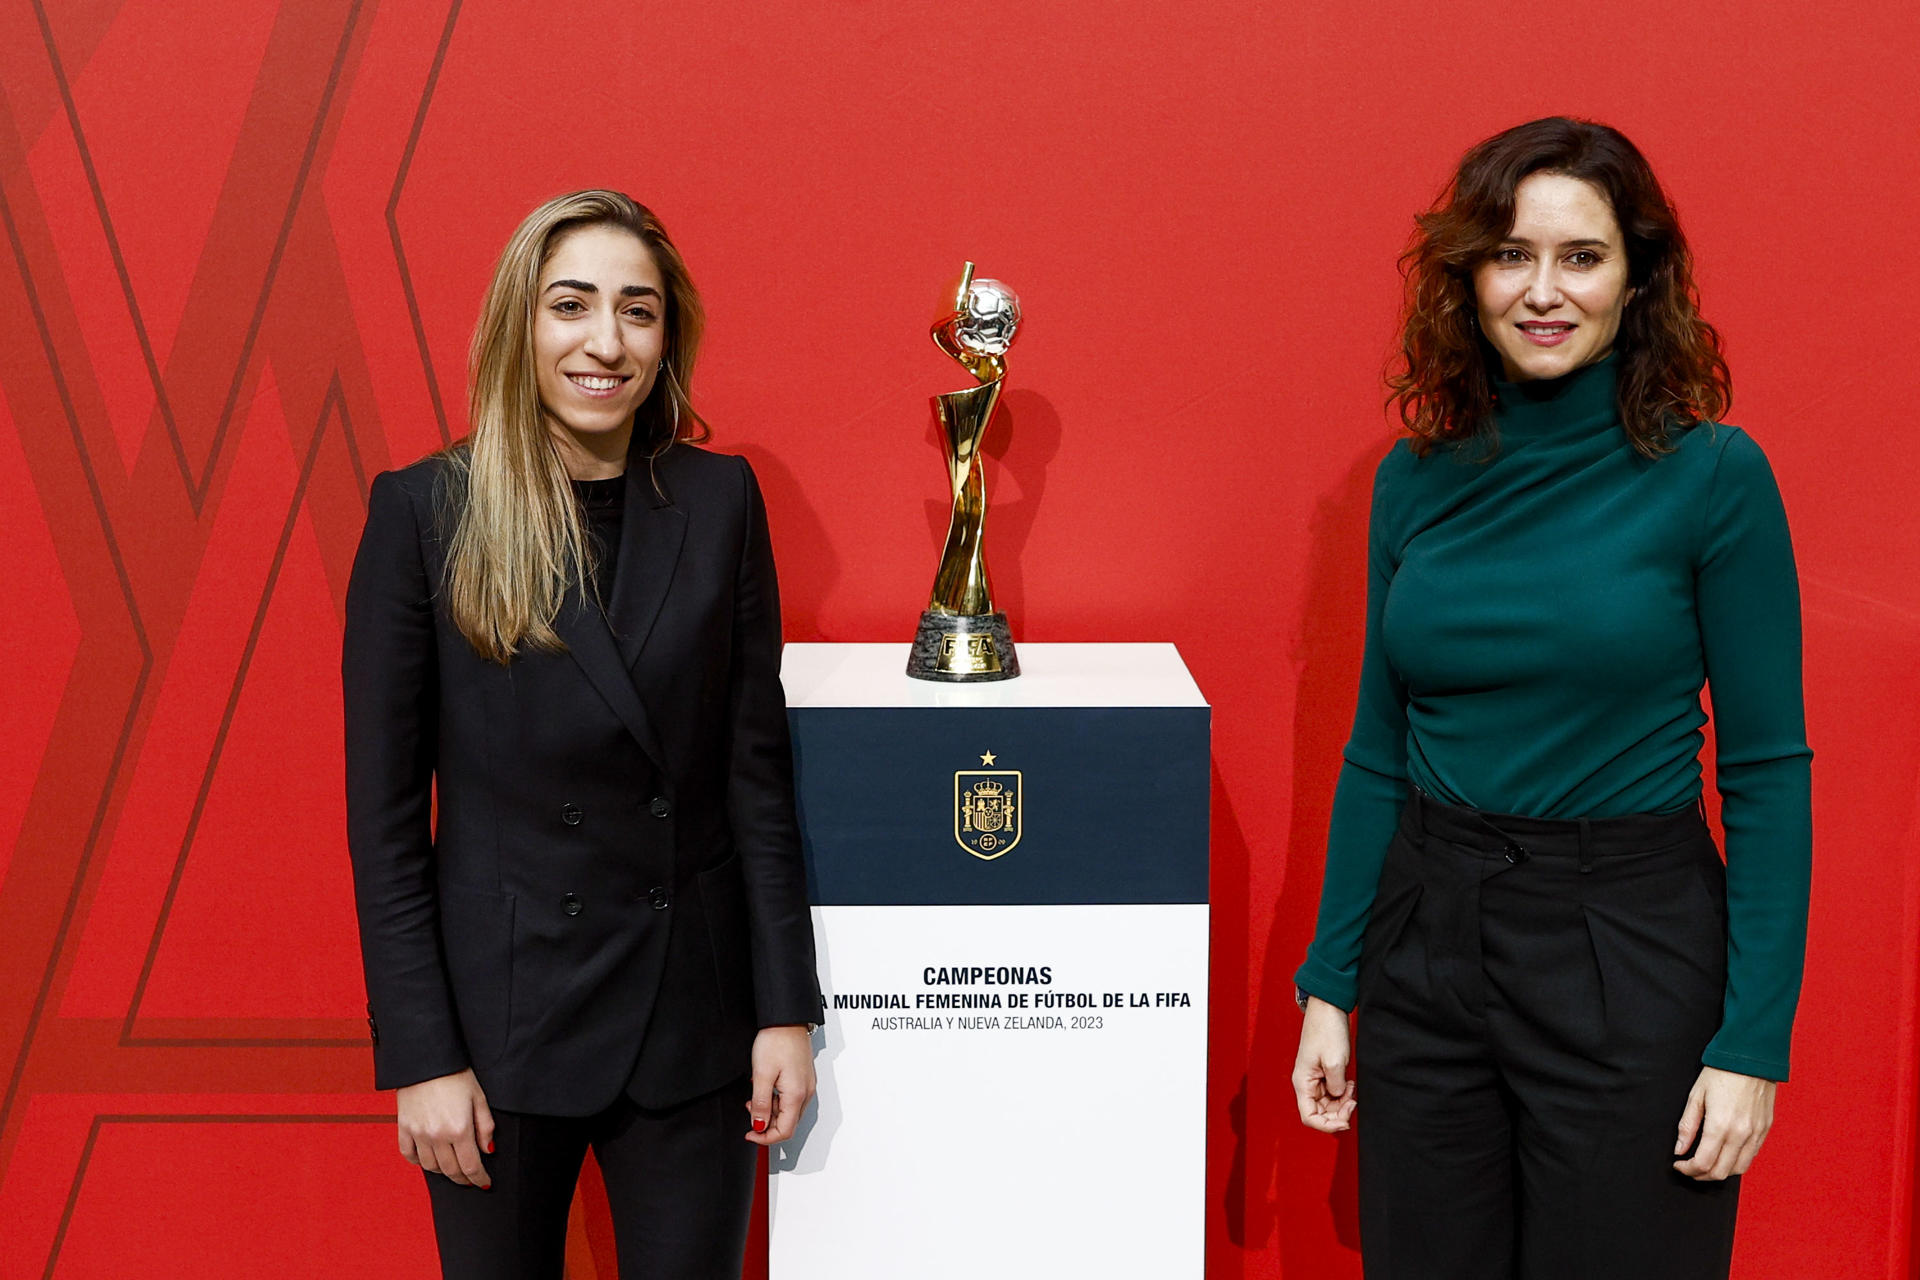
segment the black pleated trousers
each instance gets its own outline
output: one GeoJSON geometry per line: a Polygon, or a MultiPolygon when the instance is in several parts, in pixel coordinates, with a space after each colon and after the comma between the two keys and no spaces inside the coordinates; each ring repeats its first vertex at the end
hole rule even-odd
{"type": "Polygon", "coordinates": [[[1700,811],[1579,821],[1530,820],[1444,804],[1413,791],[1385,861],[1360,960],[1355,1056],[1361,1245],[1367,1280],[1726,1280],[1731,1257],[1740,1180],[1698,1182],[1672,1169],[1677,1127],[1707,1043],[1720,1024],[1726,953],[1724,867],[1700,811]]]}
{"type": "Polygon", "coordinates": [[[744,1077],[722,1089],[665,1109],[642,1108],[623,1095],[597,1116],[551,1117],[495,1109],[495,1151],[482,1157],[493,1181],[490,1190],[456,1184],[436,1173],[426,1173],[443,1276],[448,1280],[562,1280],[568,1214],[586,1151],[591,1147],[601,1168],[612,1216],[620,1276],[633,1280],[733,1280],[741,1274],[759,1147],[746,1141],[751,1080],[744,1077]]]}

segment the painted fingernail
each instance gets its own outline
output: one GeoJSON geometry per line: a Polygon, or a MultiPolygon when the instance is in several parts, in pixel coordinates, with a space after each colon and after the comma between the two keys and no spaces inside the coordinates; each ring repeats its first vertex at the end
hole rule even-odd
{"type": "Polygon", "coordinates": [[[486,1151],[491,1155],[495,1149],[493,1141],[489,1140],[486,1147],[486,1151]]]}
{"type": "Polygon", "coordinates": [[[767,1120],[756,1117],[753,1122],[753,1127],[755,1132],[764,1132],[767,1128],[767,1120]]]}

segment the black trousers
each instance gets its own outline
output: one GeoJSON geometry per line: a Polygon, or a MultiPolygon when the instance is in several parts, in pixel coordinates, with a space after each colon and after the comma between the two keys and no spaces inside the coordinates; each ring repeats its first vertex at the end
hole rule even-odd
{"type": "Polygon", "coordinates": [[[1725,1280],[1730,1264],[1740,1179],[1701,1183],[1672,1170],[1677,1128],[1705,1046],[1719,1026],[1725,979],[1725,867],[1699,810],[1573,822],[1508,817],[1440,803],[1414,791],[1386,858],[1360,961],[1356,1050],[1360,1225],[1364,1274],[1376,1280],[1725,1280]]]}
{"type": "Polygon", "coordinates": [[[750,1081],[744,1077],[724,1088],[663,1110],[641,1108],[623,1095],[605,1111],[590,1117],[554,1117],[495,1110],[495,1152],[482,1158],[493,1179],[491,1190],[459,1185],[436,1173],[426,1173],[443,1275],[448,1280],[561,1280],[568,1213],[586,1150],[591,1147],[602,1170],[612,1216],[620,1274],[632,1280],[732,1280],[740,1274],[748,1228],[758,1147],[748,1142],[750,1081]]]}

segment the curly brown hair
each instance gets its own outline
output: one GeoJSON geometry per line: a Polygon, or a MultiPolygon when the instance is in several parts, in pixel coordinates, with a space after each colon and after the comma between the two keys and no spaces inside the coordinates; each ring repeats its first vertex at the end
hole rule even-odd
{"type": "Polygon", "coordinates": [[[1620,132],[1601,123],[1551,116],[1513,127],[1472,147],[1431,208],[1416,217],[1416,229],[1399,263],[1406,286],[1400,357],[1387,379],[1389,406],[1396,408],[1422,456],[1439,443],[1491,436],[1498,357],[1479,330],[1472,273],[1513,229],[1517,185],[1534,172],[1561,174],[1590,182],[1607,197],[1625,238],[1631,296],[1616,340],[1619,416],[1635,448],[1650,458],[1671,450],[1671,428],[1723,417],[1731,401],[1730,380],[1718,333],[1699,313],[1691,256],[1672,207],[1643,154],[1620,132]]]}

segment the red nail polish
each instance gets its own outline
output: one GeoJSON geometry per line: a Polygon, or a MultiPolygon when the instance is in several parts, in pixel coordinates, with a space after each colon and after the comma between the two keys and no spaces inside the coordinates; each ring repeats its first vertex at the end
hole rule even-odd
{"type": "Polygon", "coordinates": [[[767,1128],[767,1121],[760,1118],[755,1118],[753,1122],[753,1127],[755,1132],[764,1132],[767,1128]]]}
{"type": "Polygon", "coordinates": [[[495,1151],[494,1144],[491,1140],[487,1143],[486,1152],[491,1154],[495,1151]]]}

